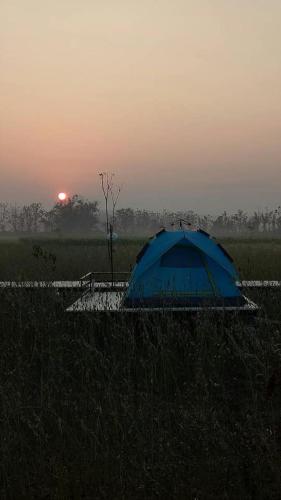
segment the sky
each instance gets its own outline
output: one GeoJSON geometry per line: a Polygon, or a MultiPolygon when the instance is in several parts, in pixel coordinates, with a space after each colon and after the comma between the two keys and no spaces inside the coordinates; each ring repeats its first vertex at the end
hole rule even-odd
{"type": "Polygon", "coordinates": [[[58,192],[79,193],[89,198],[102,200],[98,172],[115,172],[116,183],[122,186],[119,205],[153,209],[192,209],[200,213],[216,213],[224,210],[233,211],[239,208],[249,211],[280,206],[281,159],[281,0],[0,0],[0,201],[23,203],[41,200],[45,206],[52,206],[58,192]]]}

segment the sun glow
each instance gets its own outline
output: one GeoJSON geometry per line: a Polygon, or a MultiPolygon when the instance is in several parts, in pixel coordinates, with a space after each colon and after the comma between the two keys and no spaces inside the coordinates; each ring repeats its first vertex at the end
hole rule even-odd
{"type": "Polygon", "coordinates": [[[61,201],[65,201],[66,199],[66,193],[64,192],[60,192],[58,195],[58,199],[61,201]]]}

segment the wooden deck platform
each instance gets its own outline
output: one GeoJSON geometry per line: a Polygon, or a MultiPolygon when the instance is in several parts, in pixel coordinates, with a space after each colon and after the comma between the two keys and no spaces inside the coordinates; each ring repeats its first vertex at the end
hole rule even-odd
{"type": "Polygon", "coordinates": [[[90,291],[85,293],[73,304],[67,308],[67,312],[84,312],[129,313],[164,312],[173,312],[198,313],[203,311],[222,312],[254,313],[260,308],[253,302],[245,297],[246,302],[243,306],[211,307],[168,307],[162,308],[158,307],[132,308],[124,307],[122,303],[123,301],[123,291],[103,290],[99,290],[97,291],[90,291]]]}
{"type": "MultiPolygon", "coordinates": [[[[0,289],[24,289],[28,290],[45,289],[49,288],[59,290],[76,290],[81,292],[81,297],[73,304],[67,308],[67,312],[95,311],[104,312],[127,312],[132,313],[140,311],[140,309],[134,308],[126,308],[122,306],[123,292],[128,288],[128,281],[115,281],[113,287],[111,281],[96,281],[83,278],[79,280],[58,281],[0,281],[0,289]]],[[[258,306],[253,302],[246,298],[246,304],[241,307],[211,307],[161,308],[141,308],[142,312],[162,311],[189,312],[211,311],[240,312],[248,312],[253,313],[258,310],[258,306]]],[[[238,287],[245,290],[250,289],[276,289],[281,288],[281,281],[273,280],[245,280],[237,283],[238,287]]]]}

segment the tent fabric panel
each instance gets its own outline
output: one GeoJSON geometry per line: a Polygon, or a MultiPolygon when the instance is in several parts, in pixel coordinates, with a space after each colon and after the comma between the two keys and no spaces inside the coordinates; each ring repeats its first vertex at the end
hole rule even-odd
{"type": "Polygon", "coordinates": [[[204,265],[202,258],[199,251],[194,247],[190,245],[182,245],[176,244],[165,253],[161,256],[160,263],[160,267],[177,268],[203,267],[204,265]]]}
{"type": "Polygon", "coordinates": [[[228,273],[237,278],[237,272],[233,264],[224,254],[215,241],[207,237],[201,233],[193,231],[187,232],[187,237],[189,240],[191,242],[199,248],[210,257],[214,260],[225,269],[228,273]]]}
{"type": "Polygon", "coordinates": [[[211,296],[215,294],[215,289],[211,282],[207,273],[205,267],[186,268],[187,269],[177,268],[171,268],[161,267],[160,262],[157,262],[140,277],[131,281],[127,294],[128,296],[133,295],[143,298],[160,294],[167,296],[173,296],[180,295],[185,297],[202,295],[203,296],[211,296]]]}
{"type": "Polygon", "coordinates": [[[166,232],[161,237],[152,239],[149,244],[149,249],[145,253],[139,263],[135,265],[133,272],[133,276],[136,277],[140,276],[148,267],[152,266],[154,262],[158,260],[164,253],[181,239],[179,233],[175,232],[170,233],[166,232]]]}
{"type": "Polygon", "coordinates": [[[208,268],[216,283],[217,290],[219,295],[230,297],[231,296],[240,296],[241,292],[236,284],[236,280],[229,274],[225,272],[224,268],[218,265],[214,260],[209,257],[206,257],[206,263],[208,268]]]}
{"type": "Polygon", "coordinates": [[[172,307],[177,307],[181,308],[186,307],[192,307],[196,306],[205,307],[240,307],[244,305],[246,301],[242,295],[235,297],[221,297],[213,296],[208,298],[204,297],[191,297],[187,298],[173,297],[166,297],[156,296],[144,298],[134,297],[126,297],[124,300],[124,306],[129,307],[136,307],[134,308],[143,307],[155,307],[159,308],[172,307]]]}
{"type": "Polygon", "coordinates": [[[150,246],[149,243],[146,243],[142,248],[138,254],[136,258],[136,263],[139,263],[142,258],[145,254],[147,250],[148,250],[150,246]]]}
{"type": "Polygon", "coordinates": [[[224,254],[214,241],[204,234],[196,231],[182,231],[168,232],[162,231],[158,237],[154,237],[145,247],[145,251],[136,265],[132,273],[125,300],[132,301],[166,301],[178,301],[181,305],[195,301],[212,301],[225,299],[230,300],[239,300],[242,296],[235,283],[238,276],[235,267],[224,254]],[[189,253],[190,267],[185,262],[189,253]]]}
{"type": "Polygon", "coordinates": [[[142,272],[153,264],[159,257],[165,253],[174,245],[182,240],[186,240],[195,246],[197,246],[202,252],[207,254],[226,270],[229,274],[237,279],[238,275],[234,266],[224,254],[214,241],[203,234],[196,231],[176,231],[174,232],[165,232],[160,238],[156,238],[150,241],[148,250],[146,251],[138,265],[134,269],[133,274],[139,276],[142,272]]]}
{"type": "Polygon", "coordinates": [[[217,243],[217,247],[220,248],[220,249],[229,261],[233,263],[233,259],[223,246],[219,243],[217,243]]]}

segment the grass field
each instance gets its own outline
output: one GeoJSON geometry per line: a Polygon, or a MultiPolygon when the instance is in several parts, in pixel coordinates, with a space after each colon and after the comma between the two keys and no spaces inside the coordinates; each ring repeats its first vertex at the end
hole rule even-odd
{"type": "MultiPolygon", "coordinates": [[[[105,316],[65,313],[65,307],[73,298],[48,289],[34,293],[17,290],[1,290],[0,301],[1,361],[0,365],[1,395],[0,430],[0,499],[155,499],[280,499],[281,483],[281,434],[280,415],[281,393],[281,338],[280,291],[262,293],[255,297],[262,307],[257,321],[252,324],[245,323],[238,317],[231,320],[218,319],[205,315],[193,322],[167,314],[152,316],[105,316]]],[[[90,270],[104,270],[108,269],[105,243],[99,240],[26,240],[0,242],[0,279],[73,279],[90,270]]],[[[225,246],[235,259],[244,279],[281,279],[281,241],[226,240],[225,246]]],[[[116,269],[129,270],[143,241],[120,241],[116,246],[116,269]]]]}
{"type": "MultiPolygon", "coordinates": [[[[76,279],[89,271],[104,271],[109,270],[107,252],[106,241],[99,239],[42,238],[38,239],[30,238],[8,239],[1,238],[0,243],[0,280],[58,279],[69,280],[76,279]]],[[[233,257],[243,279],[256,279],[281,280],[281,239],[271,240],[238,239],[219,240],[233,257]]],[[[116,271],[129,271],[134,264],[136,255],[146,241],[142,239],[135,239],[131,240],[121,239],[115,243],[114,261],[116,271]]]]}

